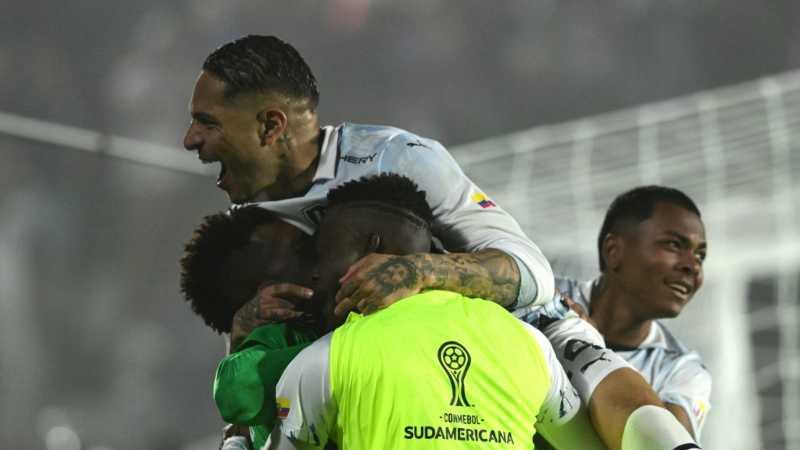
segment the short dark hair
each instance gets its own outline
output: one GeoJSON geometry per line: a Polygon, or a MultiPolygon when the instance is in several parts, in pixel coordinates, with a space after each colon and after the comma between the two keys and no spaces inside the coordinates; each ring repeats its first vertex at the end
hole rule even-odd
{"type": "Polygon", "coordinates": [[[621,194],[615,198],[607,210],[606,215],[598,236],[598,254],[600,271],[605,271],[606,265],[603,255],[603,243],[606,236],[624,223],[637,225],[651,217],[658,203],[669,203],[683,208],[701,217],[701,213],[691,198],[678,189],[655,185],[648,185],[635,188],[621,194]]]}
{"type": "Polygon", "coordinates": [[[344,204],[360,202],[372,202],[385,204],[397,208],[407,210],[422,219],[428,227],[433,219],[433,213],[426,199],[426,193],[420,189],[412,180],[404,176],[388,172],[348,182],[330,191],[327,198],[329,208],[344,204]]]}
{"type": "Polygon", "coordinates": [[[204,62],[203,69],[225,83],[224,97],[230,100],[243,93],[276,92],[298,99],[309,100],[311,109],[316,109],[319,99],[319,95],[316,80],[311,70],[296,49],[289,44],[274,36],[248,35],[223,45],[211,53],[204,62]]]}
{"type": "Polygon", "coordinates": [[[194,232],[192,237],[185,247],[185,253],[180,262],[181,267],[180,284],[181,291],[195,313],[202,317],[206,324],[219,333],[230,332],[234,313],[241,307],[242,299],[233,298],[226,280],[231,279],[224,268],[227,259],[234,252],[251,244],[251,236],[256,227],[279,220],[273,213],[262,208],[251,206],[232,210],[228,213],[220,213],[204,217],[203,221],[194,232]]]}

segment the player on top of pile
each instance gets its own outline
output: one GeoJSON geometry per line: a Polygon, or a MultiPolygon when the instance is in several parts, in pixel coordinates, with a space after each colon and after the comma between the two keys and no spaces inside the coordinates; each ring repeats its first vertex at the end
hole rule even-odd
{"type": "MultiPolygon", "coordinates": [[[[225,44],[210,54],[196,83],[190,105],[192,120],[184,139],[186,149],[197,152],[202,162],[220,162],[222,167],[217,182],[234,204],[257,203],[311,232],[320,220],[328,190],[347,181],[388,171],[409,177],[423,189],[434,212],[433,233],[448,251],[461,253],[396,256],[372,254],[357,262],[343,278],[337,297],[337,314],[342,315],[354,308],[367,313],[425,289],[442,289],[493,300],[508,308],[549,301],[553,294],[553,276],[549,264],[537,246],[523,233],[516,221],[469,180],[440,143],[393,127],[347,124],[319,127],[317,113],[318,93],[316,79],[303,59],[293,47],[275,37],[250,35],[225,44]],[[396,261],[403,261],[413,272],[403,285],[378,285],[374,280],[396,261]]],[[[303,302],[310,298],[313,292],[302,286],[280,286],[263,289],[259,294],[265,303],[303,302]]],[[[284,320],[299,315],[286,303],[287,309],[272,309],[273,319],[284,320]]]]}

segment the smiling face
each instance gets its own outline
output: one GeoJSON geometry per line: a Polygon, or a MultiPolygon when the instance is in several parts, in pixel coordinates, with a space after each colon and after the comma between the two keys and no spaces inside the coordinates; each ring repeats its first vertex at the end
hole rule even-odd
{"type": "Polygon", "coordinates": [[[703,261],[706,255],[706,243],[704,225],[698,216],[685,208],[666,202],[660,202],[656,206],[651,217],[636,225],[628,225],[609,238],[606,257],[608,264],[605,275],[624,292],[626,299],[630,299],[632,311],[642,320],[676,317],[701,286],[703,281],[703,261]]]}
{"type": "Polygon", "coordinates": [[[221,162],[221,168],[216,185],[226,192],[233,203],[242,203],[250,200],[261,191],[279,182],[282,173],[286,172],[287,160],[284,147],[274,145],[274,139],[264,139],[270,122],[264,119],[262,105],[258,100],[261,96],[243,94],[234,99],[226,99],[224,95],[225,83],[203,70],[197,80],[190,105],[192,120],[184,138],[184,147],[188,150],[197,152],[200,160],[206,163],[221,162]]]}

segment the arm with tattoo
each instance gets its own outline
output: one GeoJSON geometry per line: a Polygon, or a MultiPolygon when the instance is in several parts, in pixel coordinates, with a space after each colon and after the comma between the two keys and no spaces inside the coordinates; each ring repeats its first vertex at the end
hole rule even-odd
{"type": "Polygon", "coordinates": [[[305,287],[289,283],[263,284],[254,298],[247,302],[234,314],[230,341],[229,352],[234,351],[253,330],[261,325],[279,323],[301,318],[303,314],[303,304],[311,299],[314,291],[305,287]]]}
{"type": "Polygon", "coordinates": [[[243,305],[233,316],[229,351],[232,352],[237,349],[248,335],[257,327],[268,322],[259,317],[260,303],[260,297],[256,296],[243,305]]]}
{"type": "Polygon", "coordinates": [[[341,287],[337,295],[336,313],[341,315],[356,307],[363,313],[367,314],[388,306],[398,300],[415,294],[427,289],[436,289],[457,292],[468,297],[484,298],[505,306],[513,304],[517,297],[520,281],[519,270],[513,258],[499,250],[489,249],[474,253],[394,255],[372,254],[365,257],[353,266],[341,280],[341,287]]]}
{"type": "Polygon", "coordinates": [[[427,254],[413,255],[423,280],[423,288],[453,291],[468,297],[484,298],[505,306],[511,305],[516,300],[519,288],[520,279],[519,270],[513,258],[498,250],[488,249],[476,253],[438,254],[427,254]]]}

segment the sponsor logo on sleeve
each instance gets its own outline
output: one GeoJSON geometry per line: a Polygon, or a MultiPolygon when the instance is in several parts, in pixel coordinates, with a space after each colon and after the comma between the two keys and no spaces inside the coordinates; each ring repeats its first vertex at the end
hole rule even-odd
{"type": "Polygon", "coordinates": [[[430,149],[430,147],[421,142],[419,139],[414,140],[416,141],[406,143],[406,146],[411,147],[421,147],[430,149]]]}
{"type": "Polygon", "coordinates": [[[283,397],[279,397],[276,399],[277,407],[277,415],[279,419],[286,419],[290,411],[290,403],[289,399],[283,397]]]}
{"type": "Polygon", "coordinates": [[[471,198],[473,202],[477,203],[481,208],[485,208],[496,207],[496,204],[492,201],[484,194],[480,192],[476,192],[478,193],[473,194],[471,198]]]}
{"type": "Polygon", "coordinates": [[[588,361],[580,367],[580,372],[584,374],[590,366],[601,361],[611,361],[606,356],[607,349],[592,343],[578,339],[571,339],[567,341],[564,351],[564,357],[569,361],[575,361],[585,350],[590,350],[587,354],[588,361]]]}
{"type": "Polygon", "coordinates": [[[377,154],[378,153],[371,153],[373,154],[361,156],[357,155],[344,155],[339,158],[348,163],[358,165],[369,163],[373,161],[377,154]]]}

